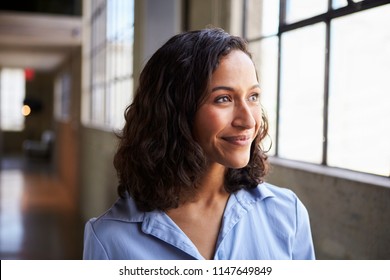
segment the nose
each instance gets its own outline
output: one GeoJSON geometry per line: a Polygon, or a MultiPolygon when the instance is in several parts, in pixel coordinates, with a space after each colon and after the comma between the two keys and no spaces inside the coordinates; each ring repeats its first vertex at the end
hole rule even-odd
{"type": "Polygon", "coordinates": [[[255,114],[254,109],[249,106],[246,102],[242,102],[244,103],[236,104],[234,111],[234,115],[233,119],[232,124],[234,127],[238,127],[246,129],[250,129],[256,126],[256,120],[254,114],[255,114]]]}

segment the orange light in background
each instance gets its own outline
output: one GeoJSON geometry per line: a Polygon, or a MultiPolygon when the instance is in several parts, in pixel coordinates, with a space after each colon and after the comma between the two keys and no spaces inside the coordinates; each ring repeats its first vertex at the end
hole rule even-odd
{"type": "Polygon", "coordinates": [[[31,108],[27,105],[23,105],[22,110],[22,112],[23,116],[28,117],[26,116],[30,115],[31,111],[31,108]]]}
{"type": "Polygon", "coordinates": [[[27,69],[24,69],[26,82],[27,81],[32,81],[34,78],[35,73],[33,69],[29,68],[25,68],[27,69]]]}

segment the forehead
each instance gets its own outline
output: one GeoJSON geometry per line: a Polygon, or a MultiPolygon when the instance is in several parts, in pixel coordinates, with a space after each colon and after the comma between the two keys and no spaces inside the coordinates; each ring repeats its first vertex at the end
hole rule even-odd
{"type": "Polygon", "coordinates": [[[228,54],[221,57],[218,65],[213,72],[206,85],[205,91],[203,91],[199,99],[199,104],[202,104],[210,96],[212,89],[217,86],[232,86],[237,84],[237,79],[245,77],[247,80],[246,84],[251,84],[251,88],[254,85],[258,85],[257,75],[254,64],[249,55],[244,52],[240,50],[233,50],[228,54]],[[247,71],[243,71],[244,68],[247,71]]]}
{"type": "Polygon", "coordinates": [[[210,83],[212,84],[220,82],[227,82],[238,83],[236,82],[245,83],[257,83],[257,76],[254,64],[251,58],[247,54],[242,51],[238,50],[234,50],[227,55],[221,58],[219,65],[213,73],[211,79],[210,83]]]}

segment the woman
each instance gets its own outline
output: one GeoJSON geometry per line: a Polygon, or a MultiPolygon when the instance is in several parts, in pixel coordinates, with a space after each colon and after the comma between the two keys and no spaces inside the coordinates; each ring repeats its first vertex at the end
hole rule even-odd
{"type": "Polygon", "coordinates": [[[119,179],[118,191],[120,198],[105,214],[88,222],[85,230],[84,259],[314,259],[314,253],[307,211],[297,197],[290,191],[262,182],[267,170],[267,158],[260,145],[267,133],[267,121],[263,113],[260,101],[261,92],[254,65],[244,40],[228,34],[222,30],[214,28],[180,34],[173,37],[154,54],[144,68],[134,100],[125,113],[126,122],[114,160],[119,179]]]}

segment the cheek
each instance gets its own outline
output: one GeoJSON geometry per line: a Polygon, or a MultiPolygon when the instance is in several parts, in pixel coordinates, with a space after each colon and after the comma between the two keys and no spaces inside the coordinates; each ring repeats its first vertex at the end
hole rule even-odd
{"type": "Polygon", "coordinates": [[[195,139],[199,142],[206,141],[214,137],[225,127],[226,123],[226,116],[224,116],[223,112],[218,112],[215,110],[211,110],[203,109],[198,112],[195,118],[194,129],[194,135],[195,139]]]}

